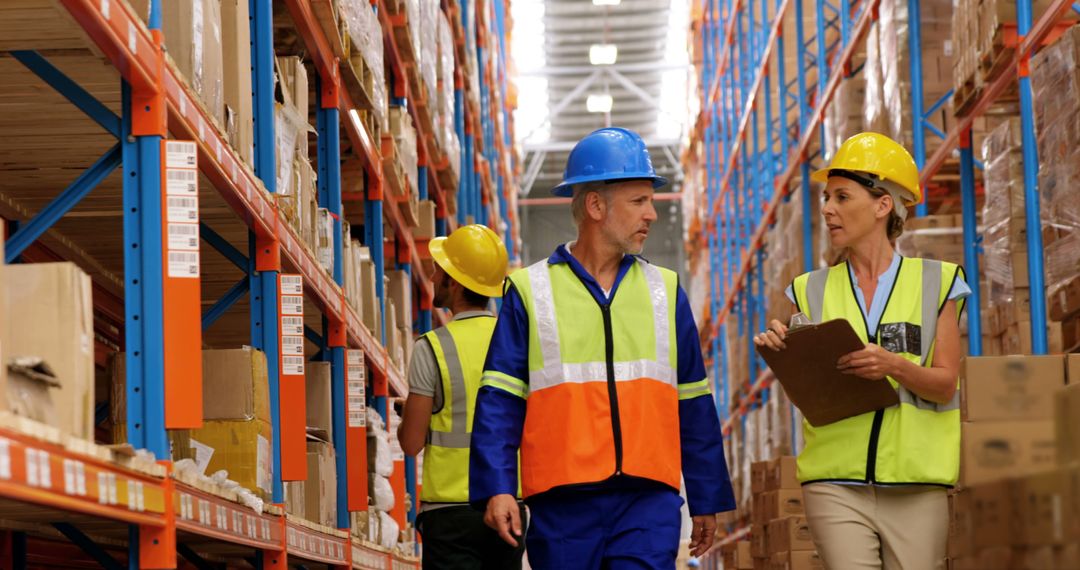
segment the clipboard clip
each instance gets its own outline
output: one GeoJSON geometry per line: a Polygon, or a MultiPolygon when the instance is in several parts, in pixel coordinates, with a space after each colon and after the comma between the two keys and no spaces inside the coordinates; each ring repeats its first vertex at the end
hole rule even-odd
{"type": "Polygon", "coordinates": [[[801,312],[797,312],[792,315],[789,321],[789,330],[793,330],[802,327],[809,326],[813,324],[809,317],[801,312]]]}

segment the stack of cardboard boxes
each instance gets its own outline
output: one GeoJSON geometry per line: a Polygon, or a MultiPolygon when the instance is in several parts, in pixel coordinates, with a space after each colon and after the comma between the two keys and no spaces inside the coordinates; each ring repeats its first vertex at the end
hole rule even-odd
{"type": "Polygon", "coordinates": [[[951,515],[949,553],[953,570],[996,569],[1023,570],[1080,568],[1080,517],[1077,500],[1080,496],[1080,472],[1077,468],[1073,434],[1080,433],[1075,381],[1080,378],[1080,355],[966,358],[962,374],[962,434],[961,483],[950,499],[951,515]]]}
{"type": "Polygon", "coordinates": [[[286,509],[288,513],[326,527],[337,528],[337,475],[334,449],[332,443],[333,432],[332,421],[331,366],[329,362],[308,362],[305,368],[306,410],[308,438],[307,447],[307,480],[285,483],[286,509]]]}
{"type": "Polygon", "coordinates": [[[825,568],[816,552],[809,526],[806,520],[801,487],[797,477],[795,456],[784,456],[770,461],[757,462],[752,465],[751,478],[753,501],[750,548],[754,568],[769,570],[816,570],[825,568]]]}
{"type": "Polygon", "coordinates": [[[1032,61],[1032,77],[1039,162],[1038,186],[1040,197],[1045,270],[1050,318],[1061,323],[1064,349],[1080,349],[1080,153],[1077,149],[1080,144],[1080,26],[1073,26],[1055,43],[1043,49],[1032,61]]]}

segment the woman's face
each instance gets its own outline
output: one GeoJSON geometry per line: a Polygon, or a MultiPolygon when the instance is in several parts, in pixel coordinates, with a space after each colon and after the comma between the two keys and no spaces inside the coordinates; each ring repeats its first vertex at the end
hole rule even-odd
{"type": "Polygon", "coordinates": [[[886,224],[892,205],[889,196],[875,197],[863,186],[852,180],[838,176],[829,178],[828,183],[823,193],[822,212],[832,246],[837,249],[849,247],[877,232],[886,233],[886,224]]]}

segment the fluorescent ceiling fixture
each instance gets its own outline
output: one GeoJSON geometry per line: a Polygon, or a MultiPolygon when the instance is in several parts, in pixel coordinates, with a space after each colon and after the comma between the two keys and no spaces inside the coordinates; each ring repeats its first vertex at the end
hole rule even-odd
{"type": "Polygon", "coordinates": [[[593,113],[608,113],[611,111],[613,104],[613,99],[611,95],[607,94],[593,94],[588,96],[586,104],[588,112],[593,113]]]}
{"type": "Polygon", "coordinates": [[[620,4],[621,0],[593,0],[593,4],[599,6],[616,6],[620,4]]]}
{"type": "Polygon", "coordinates": [[[589,52],[590,63],[593,65],[611,65],[615,63],[617,59],[618,49],[616,44],[591,44],[589,52]]]}

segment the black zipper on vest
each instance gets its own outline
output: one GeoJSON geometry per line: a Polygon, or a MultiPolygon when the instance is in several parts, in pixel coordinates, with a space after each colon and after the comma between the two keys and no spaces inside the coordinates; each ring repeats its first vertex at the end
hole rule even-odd
{"type": "Polygon", "coordinates": [[[603,319],[605,339],[605,351],[607,378],[607,383],[615,452],[615,476],[621,475],[623,458],[621,423],[617,393],[614,359],[613,329],[610,304],[600,304],[603,319]]]}

